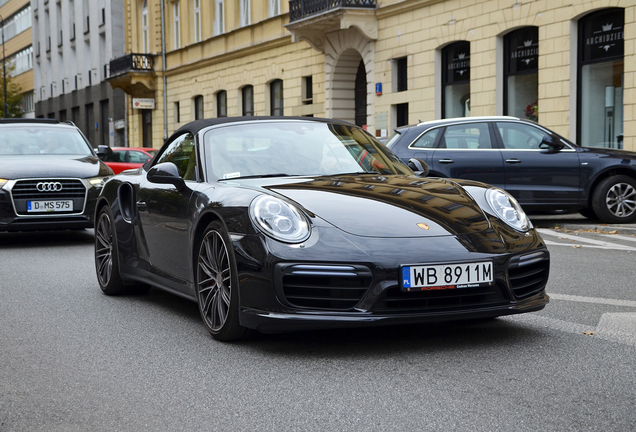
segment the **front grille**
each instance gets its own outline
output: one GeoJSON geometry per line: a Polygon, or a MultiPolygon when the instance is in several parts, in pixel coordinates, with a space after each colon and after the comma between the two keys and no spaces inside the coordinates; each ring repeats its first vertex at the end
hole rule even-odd
{"type": "Polygon", "coordinates": [[[469,288],[461,288],[433,291],[425,291],[405,292],[397,285],[385,290],[378,299],[373,308],[373,312],[381,312],[385,313],[396,312],[438,312],[497,306],[509,303],[499,284],[495,282],[492,286],[469,288]]]}
{"type": "Polygon", "coordinates": [[[508,274],[510,285],[514,293],[515,297],[520,298],[528,297],[539,292],[544,289],[547,283],[549,274],[549,253],[545,250],[524,255],[511,257],[508,267],[508,274]]]}
{"type": "Polygon", "coordinates": [[[279,267],[282,283],[283,296],[289,304],[296,307],[326,310],[350,310],[357,305],[372,283],[372,273],[367,267],[356,265],[311,265],[297,264],[279,267]]]}
{"type": "Polygon", "coordinates": [[[72,179],[38,179],[34,180],[18,180],[12,189],[12,193],[14,200],[20,199],[41,200],[53,200],[84,198],[86,193],[86,189],[84,185],[80,180],[72,179]],[[60,183],[62,187],[61,191],[42,192],[37,190],[38,183],[60,183]]]}

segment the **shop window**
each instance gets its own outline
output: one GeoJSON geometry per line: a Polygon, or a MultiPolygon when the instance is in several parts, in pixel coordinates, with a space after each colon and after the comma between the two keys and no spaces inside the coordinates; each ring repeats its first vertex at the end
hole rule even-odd
{"type": "Polygon", "coordinates": [[[241,92],[242,96],[242,116],[254,116],[254,105],[253,90],[253,86],[249,85],[242,88],[241,92]]]}
{"type": "Polygon", "coordinates": [[[623,102],[624,80],[624,26],[625,16],[624,9],[611,8],[589,14],[579,21],[578,34],[578,94],[577,133],[579,145],[623,149],[623,102]]]}
{"type": "Polygon", "coordinates": [[[283,116],[283,81],[279,79],[270,82],[270,111],[272,116],[283,116]]]}
{"type": "Polygon", "coordinates": [[[504,41],[504,114],[539,122],[538,99],[538,27],[527,27],[512,32],[505,36],[504,41]]]}
{"type": "Polygon", "coordinates": [[[460,41],[449,45],[442,50],[442,89],[443,93],[442,102],[442,108],[443,118],[464,117],[470,116],[470,42],[460,41]]]}
{"type": "Polygon", "coordinates": [[[217,104],[217,117],[227,117],[227,92],[224,90],[220,90],[222,91],[217,92],[216,98],[217,104]]]}
{"type": "Polygon", "coordinates": [[[203,119],[204,117],[203,104],[204,100],[202,95],[199,95],[194,97],[194,108],[195,120],[203,119]]]}

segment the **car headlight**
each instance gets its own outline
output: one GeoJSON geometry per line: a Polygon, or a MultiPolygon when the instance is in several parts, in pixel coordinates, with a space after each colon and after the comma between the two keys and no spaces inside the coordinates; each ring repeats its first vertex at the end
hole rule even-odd
{"type": "Polygon", "coordinates": [[[525,213],[515,198],[503,190],[496,188],[491,188],[486,191],[486,197],[490,206],[497,216],[513,228],[520,231],[526,231],[530,229],[530,223],[525,213]]]}
{"type": "Polygon", "coordinates": [[[275,197],[267,195],[260,195],[251,202],[249,212],[251,219],[260,230],[278,240],[290,243],[299,243],[304,241],[310,236],[310,228],[309,223],[304,214],[293,205],[275,197]]]}
{"type": "Polygon", "coordinates": [[[4,179],[0,178],[0,189],[2,189],[5,184],[6,184],[8,180],[6,179],[4,179]]]}
{"type": "Polygon", "coordinates": [[[111,177],[107,176],[105,177],[97,177],[89,179],[89,183],[94,187],[99,188],[103,187],[104,184],[106,180],[107,180],[111,177]]]}

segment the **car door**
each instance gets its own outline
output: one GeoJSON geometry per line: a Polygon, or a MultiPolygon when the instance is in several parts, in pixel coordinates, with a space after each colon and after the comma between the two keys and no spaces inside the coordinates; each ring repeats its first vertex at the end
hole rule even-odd
{"type": "Polygon", "coordinates": [[[140,186],[137,203],[143,235],[148,249],[148,259],[155,272],[160,275],[169,275],[178,280],[176,282],[180,289],[186,290],[186,281],[192,281],[192,270],[191,255],[188,231],[188,220],[191,198],[198,185],[197,180],[197,159],[194,136],[190,133],[185,133],[176,137],[165,147],[152,166],[166,162],[173,162],[177,167],[180,175],[185,181],[185,187],[180,190],[172,184],[156,184],[145,179],[140,186]]]}
{"type": "Polygon", "coordinates": [[[536,207],[555,208],[579,205],[583,195],[580,186],[580,166],[578,153],[557,136],[531,123],[496,121],[496,133],[501,141],[505,175],[505,189],[515,197],[521,205],[527,208],[536,207]],[[558,151],[541,144],[542,139],[547,134],[552,135],[555,142],[560,142],[566,146],[558,151]]]}
{"type": "Polygon", "coordinates": [[[438,175],[443,177],[476,180],[504,188],[505,183],[502,156],[488,122],[469,122],[451,125],[445,128],[441,137],[436,143],[436,147],[431,159],[431,176],[438,175]]]}

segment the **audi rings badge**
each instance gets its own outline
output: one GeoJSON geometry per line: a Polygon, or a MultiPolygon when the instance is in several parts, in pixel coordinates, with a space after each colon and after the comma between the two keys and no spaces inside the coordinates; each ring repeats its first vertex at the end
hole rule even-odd
{"type": "Polygon", "coordinates": [[[42,192],[58,192],[62,190],[63,188],[62,184],[59,182],[39,182],[36,186],[37,191],[42,192]]]}

